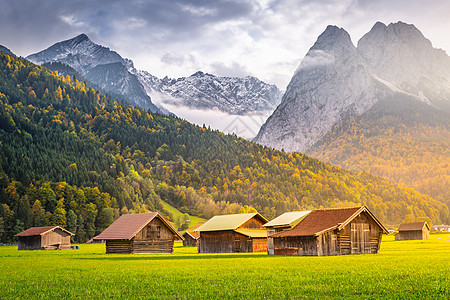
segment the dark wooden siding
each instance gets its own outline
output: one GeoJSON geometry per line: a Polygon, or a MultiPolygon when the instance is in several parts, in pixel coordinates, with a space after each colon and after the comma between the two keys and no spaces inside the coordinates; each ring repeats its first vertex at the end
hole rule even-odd
{"type": "Polygon", "coordinates": [[[106,240],[106,253],[121,253],[125,254],[138,253],[173,253],[174,239],[174,233],[158,218],[154,218],[151,222],[135,235],[134,239],[128,240],[106,240]]]}
{"type": "Polygon", "coordinates": [[[191,235],[184,233],[186,234],[183,234],[184,239],[183,244],[183,246],[197,246],[197,239],[192,238],[192,236],[189,236],[191,235]]]}
{"type": "Polygon", "coordinates": [[[414,231],[404,231],[400,232],[395,235],[395,240],[414,240],[429,239],[429,233],[428,229],[424,228],[426,229],[414,231]]]}
{"type": "Polygon", "coordinates": [[[32,236],[18,237],[18,250],[39,250],[42,248],[41,245],[41,236],[39,235],[35,235],[37,236],[32,236]]]}
{"type": "Polygon", "coordinates": [[[233,231],[229,230],[227,231],[223,231],[201,232],[198,247],[198,253],[234,253],[263,252],[267,251],[267,238],[251,238],[233,231]]]}
{"type": "Polygon", "coordinates": [[[274,242],[272,237],[269,237],[272,235],[289,229],[292,227],[286,226],[284,227],[280,227],[276,228],[272,227],[267,227],[267,234],[268,238],[267,239],[267,251],[269,255],[273,255],[274,253],[274,242]]]}
{"type": "Polygon", "coordinates": [[[53,230],[42,235],[29,236],[23,237],[18,237],[18,250],[30,250],[53,249],[71,249],[70,235],[66,232],[60,229],[61,228],[57,228],[53,230]]]}
{"type": "Polygon", "coordinates": [[[379,253],[382,233],[382,229],[378,225],[366,212],[362,212],[341,230],[331,230],[317,236],[305,236],[283,237],[273,238],[274,250],[274,254],[287,255],[301,255],[312,256],[335,255],[379,253]]]}

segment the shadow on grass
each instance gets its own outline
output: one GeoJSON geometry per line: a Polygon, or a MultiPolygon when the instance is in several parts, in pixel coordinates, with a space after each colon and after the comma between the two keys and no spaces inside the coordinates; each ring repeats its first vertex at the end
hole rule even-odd
{"type": "Polygon", "coordinates": [[[196,254],[174,255],[152,254],[151,255],[147,254],[105,254],[105,256],[99,257],[77,257],[72,259],[81,260],[96,260],[101,261],[105,260],[126,261],[161,260],[201,260],[220,259],[253,258],[263,258],[274,257],[269,255],[257,254],[196,254]]]}

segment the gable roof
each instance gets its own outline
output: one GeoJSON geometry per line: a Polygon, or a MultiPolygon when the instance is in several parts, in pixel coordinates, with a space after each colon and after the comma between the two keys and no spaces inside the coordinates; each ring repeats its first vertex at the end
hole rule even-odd
{"type": "Polygon", "coordinates": [[[233,230],[238,229],[242,225],[251,219],[255,217],[260,218],[265,224],[268,220],[258,213],[247,213],[245,214],[235,214],[214,216],[198,228],[194,230],[195,232],[214,231],[233,230]]]}
{"type": "Polygon", "coordinates": [[[305,211],[286,212],[265,224],[262,226],[267,227],[274,227],[289,226],[293,226],[297,224],[307,216],[311,211],[312,210],[309,210],[305,211]]]}
{"type": "Polygon", "coordinates": [[[182,240],[184,239],[176,229],[162,216],[157,212],[150,212],[152,213],[130,214],[125,214],[121,216],[107,228],[94,239],[97,240],[130,240],[156,217],[160,219],[178,238],[182,240]]]}
{"type": "Polygon", "coordinates": [[[380,227],[384,233],[389,233],[386,229],[364,205],[359,207],[332,209],[324,209],[314,210],[310,213],[295,227],[293,229],[272,235],[271,237],[303,236],[317,236],[330,230],[338,229],[340,230],[353,220],[357,216],[364,211],[368,213],[372,218],[380,227]]]}
{"type": "Polygon", "coordinates": [[[198,232],[189,231],[185,231],[185,234],[184,232],[183,236],[186,235],[187,235],[196,240],[200,237],[200,233],[198,232]]]}
{"type": "Polygon", "coordinates": [[[46,226],[44,227],[32,227],[22,232],[15,235],[15,236],[20,237],[31,236],[42,235],[48,232],[53,231],[58,228],[72,236],[76,235],[63,228],[59,226],[46,226]]]}
{"type": "Polygon", "coordinates": [[[398,228],[398,230],[399,232],[404,231],[421,231],[425,226],[429,231],[430,229],[430,228],[427,222],[416,222],[412,223],[401,223],[398,228]]]}

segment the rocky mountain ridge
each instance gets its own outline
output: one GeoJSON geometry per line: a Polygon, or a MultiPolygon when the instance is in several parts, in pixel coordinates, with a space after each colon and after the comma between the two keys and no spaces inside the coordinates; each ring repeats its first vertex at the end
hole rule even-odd
{"type": "Polygon", "coordinates": [[[154,111],[169,113],[162,107],[156,107],[151,98],[152,93],[158,93],[158,97],[162,97],[166,103],[179,106],[180,105],[202,110],[207,109],[217,109],[226,113],[243,115],[247,113],[263,111],[273,111],[281,100],[281,93],[276,86],[267,84],[254,77],[239,78],[235,77],[220,77],[209,74],[198,72],[188,77],[173,79],[166,78],[160,79],[148,72],[135,69],[132,61],[121,57],[118,53],[91,41],[86,34],[80,34],[74,38],[57,43],[42,51],[28,56],[27,59],[38,64],[57,62],[70,66],[99,88],[113,95],[122,96],[132,104],[154,111]]]}
{"type": "Polygon", "coordinates": [[[389,98],[398,93],[426,103],[435,107],[446,110],[450,108],[450,58],[441,50],[433,48],[431,42],[425,38],[419,30],[412,25],[400,22],[386,26],[378,21],[373,27],[370,32],[363,36],[356,47],[352,43],[349,35],[344,29],[329,25],[308,52],[295,73],[278,107],[261,128],[255,141],[271,147],[288,151],[305,151],[317,142],[337,124],[363,114],[381,99],[389,98]]]}
{"type": "Polygon", "coordinates": [[[167,77],[160,79],[144,71],[135,71],[136,74],[148,93],[160,93],[164,98],[164,103],[179,106],[186,106],[191,108],[208,110],[211,109],[218,109],[229,114],[244,115],[251,112],[273,111],[280,102],[282,96],[281,92],[276,86],[265,83],[255,77],[249,76],[243,78],[237,77],[221,77],[199,71],[188,77],[183,77],[176,79],[171,79],[167,77]]]}

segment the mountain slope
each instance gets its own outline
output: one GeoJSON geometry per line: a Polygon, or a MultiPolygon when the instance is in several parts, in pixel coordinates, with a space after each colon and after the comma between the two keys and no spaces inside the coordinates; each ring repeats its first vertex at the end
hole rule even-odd
{"type": "Polygon", "coordinates": [[[338,125],[316,144],[308,149],[307,154],[337,166],[358,172],[364,171],[416,189],[441,201],[450,205],[450,176],[449,172],[450,160],[450,119],[447,113],[437,109],[417,100],[413,100],[400,94],[393,98],[382,100],[361,116],[338,125]]]}
{"type": "Polygon", "coordinates": [[[111,222],[114,217],[129,212],[161,211],[170,219],[170,214],[165,212],[160,200],[167,202],[182,212],[205,218],[218,214],[238,212],[243,205],[251,205],[270,219],[285,211],[324,207],[338,207],[365,204],[384,222],[395,224],[403,220],[407,214],[430,218],[435,222],[447,222],[449,217],[448,206],[414,190],[402,187],[366,173],[358,174],[336,168],[298,153],[287,154],[236,137],[193,125],[176,117],[150,113],[135,107],[125,107],[76,80],[70,81],[24,60],[0,53],[0,222],[5,230],[1,237],[2,241],[10,241],[13,234],[25,226],[56,224],[75,226],[75,230],[81,232],[80,241],[95,235],[111,222]]]}
{"type": "Polygon", "coordinates": [[[27,59],[34,63],[41,64],[53,62],[57,62],[65,64],[73,68],[96,86],[113,95],[119,95],[127,102],[155,112],[159,110],[153,103],[134,74],[131,73],[127,70],[133,67],[131,61],[123,58],[117,53],[108,48],[94,43],[83,33],[78,36],[68,40],[57,43],[42,51],[28,56],[27,59]]]}

